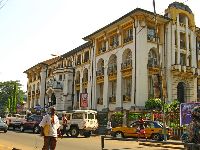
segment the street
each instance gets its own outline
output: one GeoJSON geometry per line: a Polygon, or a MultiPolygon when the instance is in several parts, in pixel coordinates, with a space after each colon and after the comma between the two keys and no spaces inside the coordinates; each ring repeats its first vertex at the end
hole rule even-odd
{"type": "MultiPolygon", "coordinates": [[[[0,150],[10,150],[15,147],[16,148],[23,150],[41,150],[42,148],[43,142],[43,138],[38,134],[34,134],[30,132],[28,133],[22,133],[18,131],[9,131],[6,133],[0,132],[0,150]]],[[[80,136],[78,138],[64,137],[61,140],[59,137],[57,144],[56,150],[101,150],[101,136],[93,136],[89,138],[85,138],[80,136]]],[[[104,150],[134,150],[139,149],[158,150],[162,150],[179,149],[183,149],[183,146],[172,145],[171,144],[169,149],[169,147],[154,145],[149,144],[152,142],[138,142],[131,140],[124,141],[116,140],[112,140],[109,138],[105,138],[105,143],[104,150]]]]}

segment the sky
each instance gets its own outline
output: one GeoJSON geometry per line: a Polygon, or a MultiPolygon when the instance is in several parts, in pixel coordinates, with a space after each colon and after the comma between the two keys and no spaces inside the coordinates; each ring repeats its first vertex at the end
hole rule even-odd
{"type": "MultiPolygon", "coordinates": [[[[19,80],[22,85],[22,90],[27,91],[27,76],[23,72],[40,62],[41,62],[54,57],[50,54],[61,55],[79,46],[85,42],[82,38],[90,34],[112,22],[136,8],[141,8],[153,12],[153,0],[79,0],[0,0],[0,75],[0,81],[19,80]]],[[[195,16],[196,26],[200,27],[200,16],[200,12],[198,11],[200,3],[199,0],[176,0],[189,6],[195,16]]],[[[174,0],[155,0],[156,6],[156,12],[159,14],[164,15],[164,11],[170,3],[174,2],[174,0]]]]}

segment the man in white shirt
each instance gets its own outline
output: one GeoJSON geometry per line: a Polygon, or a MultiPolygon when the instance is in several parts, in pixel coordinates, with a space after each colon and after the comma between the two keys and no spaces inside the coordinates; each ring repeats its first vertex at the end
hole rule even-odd
{"type": "Polygon", "coordinates": [[[50,114],[45,115],[39,125],[41,128],[41,135],[44,136],[44,145],[42,149],[43,150],[55,150],[57,141],[57,139],[58,133],[60,137],[60,132],[59,128],[60,126],[58,117],[55,114],[55,109],[56,108],[52,107],[50,109],[50,114]]]}

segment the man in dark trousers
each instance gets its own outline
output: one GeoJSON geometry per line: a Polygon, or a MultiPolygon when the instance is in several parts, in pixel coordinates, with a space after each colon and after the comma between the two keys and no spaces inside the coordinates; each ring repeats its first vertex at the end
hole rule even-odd
{"type": "Polygon", "coordinates": [[[50,114],[45,115],[40,123],[41,131],[41,135],[44,136],[44,145],[42,149],[43,150],[55,150],[57,141],[58,134],[60,136],[61,134],[60,133],[59,126],[60,128],[59,120],[57,116],[56,114],[55,116],[55,109],[56,108],[52,107],[50,109],[50,114]]]}

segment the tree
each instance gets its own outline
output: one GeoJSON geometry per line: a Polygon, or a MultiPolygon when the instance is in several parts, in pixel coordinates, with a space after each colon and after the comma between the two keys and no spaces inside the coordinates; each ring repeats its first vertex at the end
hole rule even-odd
{"type": "Polygon", "coordinates": [[[161,99],[157,98],[152,98],[148,99],[145,103],[145,108],[149,110],[162,110],[163,102],[162,103],[161,99]]]}
{"type": "Polygon", "coordinates": [[[21,104],[23,100],[24,94],[24,93],[21,89],[21,83],[20,85],[19,81],[7,81],[3,82],[0,82],[0,113],[4,113],[8,108],[9,112],[14,113],[16,112],[17,104],[21,104]]]}

